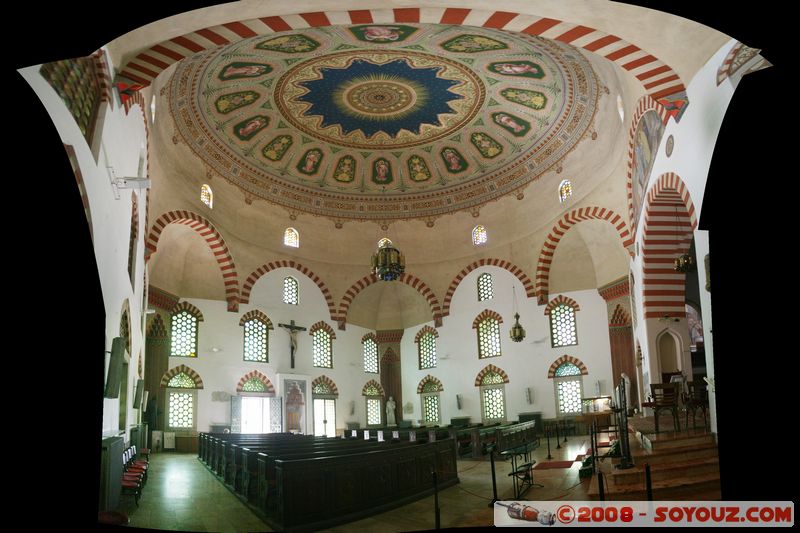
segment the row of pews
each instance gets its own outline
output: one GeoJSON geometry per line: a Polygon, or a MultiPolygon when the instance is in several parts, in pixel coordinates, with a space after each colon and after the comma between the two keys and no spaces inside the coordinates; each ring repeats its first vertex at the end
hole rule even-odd
{"type": "Polygon", "coordinates": [[[432,494],[435,470],[439,489],[458,483],[455,446],[445,431],[435,432],[432,440],[428,431],[403,430],[395,431],[372,430],[365,435],[348,433],[345,438],[330,438],[278,433],[268,434],[237,434],[203,433],[199,435],[198,455],[200,460],[231,490],[274,529],[295,531],[314,530],[372,515],[432,494]]]}

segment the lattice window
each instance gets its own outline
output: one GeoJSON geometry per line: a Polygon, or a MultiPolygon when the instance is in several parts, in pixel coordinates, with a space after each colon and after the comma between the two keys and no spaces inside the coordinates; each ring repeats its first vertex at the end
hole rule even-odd
{"type": "Polygon", "coordinates": [[[196,388],[196,384],[194,380],[184,372],[180,372],[171,378],[167,384],[167,387],[176,388],[185,388],[192,389],[196,388]]]}
{"type": "Polygon", "coordinates": [[[559,186],[559,199],[562,204],[564,202],[573,195],[573,188],[570,180],[563,180],[559,186]]]}
{"type": "Polygon", "coordinates": [[[481,383],[482,385],[503,384],[504,380],[502,376],[498,373],[494,372],[489,372],[482,378],[481,383]]]}
{"type": "Polygon", "coordinates": [[[363,343],[363,348],[364,372],[369,373],[379,373],[378,360],[378,347],[376,341],[371,338],[366,338],[363,343]]]}
{"type": "Polygon", "coordinates": [[[291,277],[286,277],[284,280],[283,301],[284,303],[294,305],[298,305],[299,301],[299,291],[298,284],[297,280],[291,277]]]}
{"type": "Polygon", "coordinates": [[[492,276],[488,273],[484,273],[479,276],[477,281],[478,295],[478,301],[483,301],[488,300],[493,298],[493,291],[492,276]]]}
{"type": "Polygon", "coordinates": [[[191,392],[170,391],[168,395],[168,428],[175,428],[190,429],[194,427],[194,401],[195,395],[191,392]]]}
{"type": "Polygon", "coordinates": [[[377,426],[381,425],[382,420],[381,413],[381,400],[377,398],[366,398],[367,418],[367,425],[372,426],[378,425],[377,426]]]}
{"type": "Polygon", "coordinates": [[[201,188],[201,193],[200,198],[202,203],[213,209],[213,192],[209,185],[205,184],[201,188]]]}
{"type": "Polygon", "coordinates": [[[319,382],[313,386],[312,394],[319,395],[333,395],[333,392],[328,384],[324,382],[319,382]]]}
{"type": "Polygon", "coordinates": [[[265,383],[256,377],[250,377],[242,386],[242,392],[258,392],[260,393],[267,392],[267,388],[265,383]]]}
{"type": "Polygon", "coordinates": [[[573,364],[569,362],[565,362],[558,367],[554,373],[556,377],[575,376],[581,375],[580,368],[573,364]]]}
{"type": "Polygon", "coordinates": [[[373,384],[372,385],[371,383],[366,385],[362,393],[363,395],[368,396],[380,396],[381,394],[380,390],[373,384]]]}
{"type": "Polygon", "coordinates": [[[331,337],[329,333],[323,329],[319,329],[313,332],[313,367],[333,368],[332,357],[332,348],[331,337]]]}
{"type": "Polygon", "coordinates": [[[492,317],[488,317],[478,324],[478,334],[479,358],[485,358],[501,356],[500,331],[499,322],[492,317]]]}
{"type": "Polygon", "coordinates": [[[284,245],[290,247],[299,248],[299,234],[297,230],[290,227],[286,229],[284,235],[284,245]]]}
{"type": "Polygon", "coordinates": [[[577,345],[577,335],[575,309],[571,306],[562,303],[553,308],[550,313],[551,335],[552,346],[555,347],[577,345]]]}
{"type": "Polygon", "coordinates": [[[431,380],[424,382],[422,389],[422,393],[432,393],[439,392],[439,388],[437,383],[431,380]]]}
{"type": "Polygon", "coordinates": [[[571,378],[556,380],[556,397],[559,414],[573,414],[582,412],[582,380],[579,378],[571,378]]]}
{"type": "Polygon", "coordinates": [[[438,423],[440,420],[439,399],[438,394],[422,395],[422,409],[424,422],[429,423],[438,423]]]}
{"type": "Polygon", "coordinates": [[[487,234],[485,227],[481,225],[478,225],[473,228],[472,233],[472,241],[474,245],[482,245],[486,243],[488,239],[487,234]]]}
{"type": "Polygon", "coordinates": [[[483,416],[484,420],[490,420],[505,419],[504,399],[504,389],[501,387],[491,387],[482,389],[483,402],[482,400],[483,412],[483,416]]]}
{"type": "Polygon", "coordinates": [[[252,319],[245,322],[244,327],[244,360],[255,362],[268,362],[268,326],[263,321],[256,319],[252,319]]]}
{"type": "Polygon", "coordinates": [[[428,332],[423,334],[418,343],[419,357],[419,369],[435,368],[437,364],[436,355],[436,338],[432,333],[428,332]]]}
{"type": "Polygon", "coordinates": [[[198,319],[188,311],[184,310],[172,316],[172,322],[171,353],[170,355],[174,357],[197,357],[198,325],[198,319]]]}

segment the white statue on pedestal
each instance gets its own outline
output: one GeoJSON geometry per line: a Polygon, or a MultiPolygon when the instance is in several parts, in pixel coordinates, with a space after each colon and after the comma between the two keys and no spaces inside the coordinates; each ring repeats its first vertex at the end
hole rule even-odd
{"type": "Polygon", "coordinates": [[[396,416],[395,412],[396,408],[396,404],[391,395],[386,403],[386,426],[396,426],[396,416]]]}

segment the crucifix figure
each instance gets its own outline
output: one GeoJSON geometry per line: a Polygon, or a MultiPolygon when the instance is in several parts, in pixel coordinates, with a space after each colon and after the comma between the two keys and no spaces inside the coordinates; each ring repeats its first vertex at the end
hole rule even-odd
{"type": "Polygon", "coordinates": [[[295,321],[291,319],[290,324],[283,324],[279,323],[279,327],[282,327],[286,329],[290,336],[290,342],[291,368],[295,368],[295,354],[297,347],[297,331],[305,331],[307,328],[295,325],[295,321]]]}

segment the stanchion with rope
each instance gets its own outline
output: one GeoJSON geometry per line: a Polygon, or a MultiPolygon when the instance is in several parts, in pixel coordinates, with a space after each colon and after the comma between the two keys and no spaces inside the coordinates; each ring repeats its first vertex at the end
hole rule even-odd
{"type": "Polygon", "coordinates": [[[555,424],[556,431],[556,435],[557,449],[561,449],[560,437],[559,432],[559,424],[558,419],[555,424]]]}
{"type": "Polygon", "coordinates": [[[549,460],[553,459],[552,454],[551,456],[550,439],[550,429],[551,428],[547,427],[545,429],[545,433],[547,438],[547,442],[548,452],[547,459],[549,460]]]}
{"type": "Polygon", "coordinates": [[[490,458],[492,479],[493,497],[488,507],[493,507],[494,503],[498,501],[497,494],[496,481],[495,466],[494,457],[494,453],[496,445],[493,444],[488,447],[487,448],[489,452],[490,458]]]}
{"type": "Polygon", "coordinates": [[[434,497],[435,519],[435,529],[440,529],[440,514],[438,492],[438,477],[435,468],[432,468],[431,472],[433,480],[434,490],[434,497]]]}

